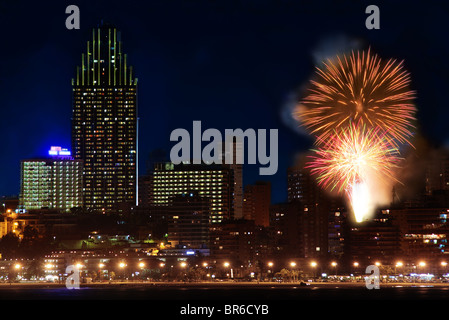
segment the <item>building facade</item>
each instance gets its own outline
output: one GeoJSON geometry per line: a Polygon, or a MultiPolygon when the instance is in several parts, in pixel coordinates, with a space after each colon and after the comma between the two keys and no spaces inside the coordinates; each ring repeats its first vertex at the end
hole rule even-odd
{"type": "Polygon", "coordinates": [[[192,192],[197,192],[199,196],[210,199],[210,208],[209,223],[219,223],[226,219],[233,218],[234,212],[234,200],[233,196],[234,190],[234,171],[227,165],[186,164],[182,163],[178,165],[171,163],[155,163],[149,184],[153,190],[149,194],[148,202],[151,207],[169,206],[171,199],[175,196],[182,194],[188,194],[192,192]]]}
{"type": "Polygon", "coordinates": [[[84,185],[84,205],[86,209],[98,212],[121,212],[137,204],[138,148],[137,91],[137,80],[134,76],[133,68],[128,64],[127,55],[123,53],[120,33],[114,26],[102,25],[92,31],[92,39],[87,42],[87,52],[82,54],[81,66],[77,68],[76,76],[72,81],[72,148],[75,159],[81,159],[84,163],[83,181],[84,185]]]}
{"type": "Polygon", "coordinates": [[[255,263],[256,253],[257,255],[256,234],[257,228],[252,220],[239,219],[224,222],[220,224],[213,225],[210,232],[211,240],[210,239],[211,256],[219,262],[227,261],[231,262],[235,265],[242,265],[247,267],[255,263]]]}
{"type": "Polygon", "coordinates": [[[21,189],[19,203],[20,210],[29,210],[45,208],[56,209],[65,212],[69,212],[71,208],[83,207],[83,190],[82,177],[83,164],[81,160],[75,160],[70,156],[68,152],[53,150],[61,147],[53,147],[49,152],[50,158],[21,160],[21,189]]]}
{"type": "Polygon", "coordinates": [[[168,239],[172,245],[179,245],[184,246],[187,248],[201,248],[209,246],[209,223],[210,199],[208,198],[199,196],[198,193],[189,193],[175,196],[170,200],[170,205],[168,209],[168,239]]]}
{"type": "Polygon", "coordinates": [[[288,168],[287,175],[288,203],[297,203],[294,210],[299,210],[300,227],[298,231],[301,235],[301,241],[304,252],[303,253],[304,257],[323,257],[327,255],[328,247],[328,223],[329,217],[338,200],[332,198],[328,195],[317,185],[316,180],[305,167],[303,161],[299,161],[298,165],[288,168]]]}
{"type": "Polygon", "coordinates": [[[271,200],[271,186],[270,182],[259,181],[254,184],[249,185],[245,186],[243,205],[243,215],[244,219],[250,220],[254,220],[257,225],[267,227],[269,226],[269,215],[271,200]]]}
{"type": "Polygon", "coordinates": [[[393,224],[399,228],[401,238],[400,245],[400,249],[405,257],[419,257],[428,259],[447,256],[449,252],[447,240],[449,236],[449,225],[448,221],[449,209],[445,208],[396,208],[389,211],[393,221],[393,224]]]}

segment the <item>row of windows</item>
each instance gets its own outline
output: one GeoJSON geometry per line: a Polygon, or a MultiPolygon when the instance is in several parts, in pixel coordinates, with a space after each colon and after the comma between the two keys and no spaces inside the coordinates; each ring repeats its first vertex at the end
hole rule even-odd
{"type": "Polygon", "coordinates": [[[173,175],[177,175],[194,176],[198,176],[199,174],[204,175],[217,175],[220,177],[224,176],[221,174],[224,173],[220,170],[216,171],[168,171],[160,172],[156,171],[153,173],[157,176],[164,175],[169,175],[166,177],[173,175]]]}
{"type": "Polygon", "coordinates": [[[74,129],[82,130],[86,130],[93,129],[104,131],[104,130],[121,129],[126,129],[133,130],[136,123],[136,117],[133,113],[129,113],[125,115],[122,114],[118,115],[105,114],[91,115],[92,114],[76,117],[74,117],[74,129]],[[126,118],[126,121],[123,119],[126,118]],[[91,120],[94,119],[94,121],[91,120]]]}
{"type": "Polygon", "coordinates": [[[73,91],[85,91],[89,92],[104,91],[116,91],[120,92],[128,90],[129,91],[135,91],[135,88],[133,87],[126,87],[122,88],[118,87],[110,88],[94,87],[96,88],[84,87],[86,88],[73,88],[73,91]]]}
{"type": "Polygon", "coordinates": [[[69,177],[74,176],[74,177],[79,173],[80,173],[82,169],[80,166],[79,168],[71,169],[62,169],[55,168],[55,170],[51,170],[42,172],[42,171],[38,172],[30,170],[31,171],[25,170],[23,172],[25,178],[33,178],[38,177],[61,176],[65,176],[69,177]]]}
{"type": "Polygon", "coordinates": [[[41,198],[48,198],[52,196],[56,197],[57,198],[81,198],[82,194],[83,193],[64,193],[66,194],[58,193],[53,193],[49,194],[38,194],[24,195],[23,197],[24,199],[28,199],[29,201],[41,198]]]}
{"type": "MultiPolygon", "coordinates": [[[[106,94],[102,91],[100,90],[96,91],[82,92],[75,92],[76,96],[81,96],[79,95],[86,96],[87,96],[88,99],[90,95],[91,96],[95,96],[98,94],[102,95],[106,94]]],[[[116,95],[116,93],[114,92],[117,92],[117,96],[118,94],[119,96],[124,94],[122,90],[117,91],[118,90],[114,91],[108,91],[107,90],[106,95],[116,95]]],[[[132,91],[134,91],[133,89],[132,91]]]]}

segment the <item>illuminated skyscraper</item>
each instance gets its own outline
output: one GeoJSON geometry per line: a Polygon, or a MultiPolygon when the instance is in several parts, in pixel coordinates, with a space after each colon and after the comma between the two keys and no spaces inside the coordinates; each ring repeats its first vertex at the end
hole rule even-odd
{"type": "Polygon", "coordinates": [[[82,159],[84,163],[83,181],[84,185],[84,208],[99,212],[120,212],[137,204],[137,199],[138,153],[137,82],[132,67],[128,65],[127,55],[122,53],[122,45],[120,34],[115,27],[104,24],[92,31],[92,40],[87,42],[87,52],[82,54],[81,67],[77,68],[76,77],[72,80],[73,96],[72,125],[72,147],[75,159],[82,159]]]}
{"type": "Polygon", "coordinates": [[[21,188],[19,208],[27,210],[46,208],[60,210],[67,213],[71,208],[82,207],[82,161],[73,159],[68,150],[57,147],[52,147],[47,158],[31,159],[21,161],[21,188]]]}

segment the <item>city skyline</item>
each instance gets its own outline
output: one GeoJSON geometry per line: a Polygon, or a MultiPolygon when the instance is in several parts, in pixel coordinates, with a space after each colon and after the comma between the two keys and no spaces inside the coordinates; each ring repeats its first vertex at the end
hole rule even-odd
{"type": "MultiPolygon", "coordinates": [[[[415,24],[416,17],[430,13],[441,14],[438,6],[422,8],[413,4],[403,8],[396,5],[381,6],[383,26],[376,32],[364,28],[365,4],[355,5],[344,11],[338,5],[296,4],[286,1],[274,7],[236,1],[233,5],[176,2],[177,6],[171,7],[159,1],[144,4],[133,2],[124,7],[120,2],[89,4],[80,0],[81,30],[67,30],[64,25],[66,4],[44,7],[34,4],[28,4],[30,10],[23,12],[18,4],[3,4],[2,14],[8,12],[3,18],[5,42],[16,48],[14,56],[5,49],[1,54],[2,67],[1,86],[5,97],[2,108],[5,119],[14,119],[1,125],[5,154],[0,195],[19,194],[20,160],[44,154],[51,145],[70,146],[70,83],[92,29],[103,19],[116,24],[124,36],[126,49],[142,83],[139,97],[140,137],[140,174],[145,173],[147,159],[151,151],[157,149],[170,150],[169,132],[176,127],[188,128],[193,120],[202,120],[208,127],[225,128],[280,128],[279,167],[278,173],[270,179],[273,187],[273,202],[281,202],[286,199],[286,169],[294,163],[294,154],[307,150],[311,144],[309,137],[300,134],[283,121],[282,114],[289,101],[289,96],[309,78],[318,59],[341,50],[371,47],[383,57],[393,57],[404,61],[412,76],[412,87],[418,89],[418,115],[420,132],[435,144],[446,142],[443,89],[447,80],[444,76],[447,46],[439,41],[442,19],[433,19],[421,24],[415,24]],[[314,32],[308,32],[307,26],[317,14],[322,18],[314,25],[314,32]],[[39,28],[32,28],[34,14],[40,16],[39,28]],[[25,127],[35,131],[32,138],[20,129],[25,127]],[[227,17],[233,17],[232,24],[219,23],[227,17]],[[421,41],[428,46],[413,46],[414,41],[421,41]],[[15,19],[19,11],[24,19],[15,19]],[[434,77],[427,76],[430,70],[434,73],[434,77]],[[29,94],[22,94],[25,87],[29,94]],[[390,22],[395,15],[395,23],[390,22]],[[29,41],[21,42],[24,37],[29,41]]],[[[244,166],[245,185],[261,179],[255,167],[244,166]]]]}
{"type": "MultiPolygon", "coordinates": [[[[116,307],[124,300],[137,299],[171,319],[186,315],[229,316],[248,314],[282,319],[281,310],[288,316],[310,308],[310,300],[317,300],[335,317],[345,301],[415,300],[449,299],[449,136],[446,92],[449,85],[449,43],[445,36],[449,27],[449,3],[430,1],[404,3],[387,1],[211,0],[65,0],[61,1],[0,1],[0,136],[3,141],[0,174],[0,296],[4,299],[113,300],[116,307]]],[[[85,315],[93,313],[79,308],[85,315]]]]}

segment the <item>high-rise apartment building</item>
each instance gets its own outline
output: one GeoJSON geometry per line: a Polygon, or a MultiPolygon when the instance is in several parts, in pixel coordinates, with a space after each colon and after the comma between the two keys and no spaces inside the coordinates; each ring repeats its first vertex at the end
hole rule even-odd
{"type": "Polygon", "coordinates": [[[233,196],[234,190],[234,171],[227,165],[207,164],[186,164],[182,163],[178,165],[171,163],[156,163],[151,174],[151,189],[149,203],[150,207],[165,206],[170,206],[170,199],[178,195],[193,192],[197,192],[199,196],[209,198],[210,200],[210,210],[209,223],[219,223],[223,220],[233,218],[234,214],[234,200],[233,196]]]}
{"type": "Polygon", "coordinates": [[[82,207],[82,161],[73,159],[68,151],[59,147],[52,147],[48,158],[30,159],[21,161],[21,188],[19,204],[19,208],[27,210],[46,208],[55,209],[66,212],[73,208],[82,207]]]}
{"type": "Polygon", "coordinates": [[[210,243],[211,251],[211,256],[221,262],[227,261],[228,262],[235,265],[238,263],[247,267],[256,262],[257,253],[256,234],[256,227],[254,221],[242,219],[231,220],[212,226],[210,231],[211,237],[210,243]]]}
{"type": "Polygon", "coordinates": [[[127,61],[127,55],[123,53],[120,33],[115,27],[104,24],[92,30],[92,39],[87,42],[87,52],[82,54],[81,66],[77,68],[76,76],[72,81],[73,99],[72,122],[72,148],[75,159],[81,159],[84,163],[83,181],[84,185],[84,205],[86,209],[101,212],[120,212],[137,204],[138,151],[137,82],[132,68],[127,61]]]}
{"type": "Polygon", "coordinates": [[[222,163],[226,163],[228,161],[232,159],[232,163],[227,164],[233,172],[233,219],[239,219],[243,217],[243,164],[238,163],[237,158],[237,154],[240,154],[244,156],[244,147],[243,142],[237,141],[236,142],[235,138],[230,139],[227,135],[224,142],[217,142],[220,146],[219,151],[220,149],[219,157],[223,158],[222,159],[222,163]]]}
{"type": "Polygon", "coordinates": [[[318,186],[314,177],[310,175],[310,171],[305,168],[305,158],[301,158],[295,166],[288,168],[287,175],[288,203],[299,203],[301,210],[301,228],[300,230],[304,252],[304,257],[317,257],[326,255],[328,248],[328,220],[333,208],[337,204],[339,199],[330,197],[318,186]]]}
{"type": "Polygon", "coordinates": [[[210,199],[206,197],[200,197],[197,193],[193,193],[181,194],[173,197],[170,201],[170,205],[168,209],[168,240],[173,244],[181,245],[190,248],[201,248],[209,245],[209,223],[210,199]]]}
{"type": "Polygon", "coordinates": [[[245,186],[243,206],[243,215],[245,219],[251,220],[255,220],[255,225],[261,226],[268,227],[270,222],[270,216],[269,218],[271,199],[271,186],[270,182],[262,181],[258,181],[254,184],[248,185],[245,186]]]}

